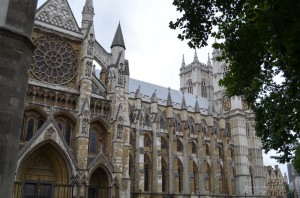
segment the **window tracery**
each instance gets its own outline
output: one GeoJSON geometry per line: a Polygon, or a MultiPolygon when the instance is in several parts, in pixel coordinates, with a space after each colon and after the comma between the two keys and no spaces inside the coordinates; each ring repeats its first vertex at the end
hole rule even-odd
{"type": "Polygon", "coordinates": [[[25,111],[23,121],[22,128],[20,136],[20,140],[23,141],[29,141],[34,135],[43,125],[45,121],[45,119],[38,111],[32,110],[34,111],[25,111]]]}
{"type": "Polygon", "coordinates": [[[64,84],[68,82],[73,79],[76,73],[77,69],[77,60],[75,52],[71,46],[71,45],[64,41],[54,37],[50,37],[46,36],[38,39],[33,42],[37,47],[34,54],[33,63],[30,67],[31,72],[40,80],[45,82],[57,84],[64,84]]]}
{"type": "Polygon", "coordinates": [[[202,97],[207,98],[207,89],[206,84],[204,79],[201,83],[201,93],[202,97]]]}
{"type": "Polygon", "coordinates": [[[194,94],[193,93],[193,86],[192,81],[189,81],[188,84],[188,93],[194,94]]]}
{"type": "Polygon", "coordinates": [[[75,127],[75,125],[71,120],[66,117],[62,116],[59,116],[55,118],[57,122],[58,128],[59,126],[60,131],[64,137],[64,138],[66,142],[69,146],[72,144],[72,139],[73,131],[75,127]]]}

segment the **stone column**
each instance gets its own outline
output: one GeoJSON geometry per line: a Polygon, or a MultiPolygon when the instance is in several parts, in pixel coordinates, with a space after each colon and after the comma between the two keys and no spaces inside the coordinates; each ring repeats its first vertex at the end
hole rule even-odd
{"type": "Polygon", "coordinates": [[[160,133],[156,131],[158,131],[157,123],[153,123],[152,127],[153,131],[153,144],[152,157],[153,165],[152,174],[153,172],[152,179],[152,192],[156,193],[157,192],[161,192],[162,190],[162,182],[161,163],[161,155],[158,155],[158,151],[159,153],[161,149],[161,142],[160,133]]]}
{"type": "Polygon", "coordinates": [[[175,128],[171,125],[171,121],[170,119],[168,123],[170,127],[169,128],[169,151],[168,155],[169,159],[169,177],[169,193],[174,193],[175,188],[174,187],[175,180],[174,173],[174,158],[173,154],[174,152],[174,148],[173,143],[174,145],[173,139],[175,131],[175,128]]]}
{"type": "Polygon", "coordinates": [[[197,153],[198,163],[198,189],[197,193],[205,193],[206,191],[204,184],[205,180],[204,179],[204,173],[205,175],[204,168],[204,158],[206,157],[205,150],[205,141],[206,140],[202,139],[201,134],[203,135],[203,133],[202,131],[201,133],[199,128],[202,127],[198,124],[197,123],[196,131],[198,131],[198,149],[197,153]]]}
{"type": "Polygon", "coordinates": [[[140,191],[138,190],[144,191],[144,133],[142,130],[142,126],[140,126],[142,122],[142,120],[139,120],[136,126],[136,157],[135,162],[136,166],[136,176],[135,187],[136,191],[140,191]]]}
{"type": "Polygon", "coordinates": [[[17,157],[19,139],[23,116],[25,95],[26,94],[28,79],[28,71],[32,58],[34,47],[31,41],[31,36],[37,2],[36,0],[0,0],[0,73],[0,85],[1,89],[0,94],[0,122],[1,126],[0,133],[0,193],[1,197],[9,198],[12,197],[13,189],[13,183],[17,157]]]}
{"type": "MultiPolygon", "coordinates": [[[[190,172],[189,159],[188,155],[189,145],[189,132],[188,128],[185,128],[184,126],[183,132],[184,130],[184,135],[183,139],[184,143],[183,150],[183,164],[184,168],[183,173],[183,190],[186,194],[190,193],[190,172]]],[[[185,126],[185,122],[182,122],[182,125],[185,126]]]]}

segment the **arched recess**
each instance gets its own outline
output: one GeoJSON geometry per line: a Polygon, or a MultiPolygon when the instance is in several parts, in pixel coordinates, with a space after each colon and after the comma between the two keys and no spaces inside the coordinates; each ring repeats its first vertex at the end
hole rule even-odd
{"type": "Polygon", "coordinates": [[[254,192],[254,170],[252,166],[249,167],[250,181],[250,190],[249,194],[252,194],[253,196],[254,192]]]}
{"type": "Polygon", "coordinates": [[[144,157],[144,191],[146,192],[151,191],[151,186],[152,182],[151,184],[152,178],[152,163],[151,159],[148,154],[145,154],[144,157]]]}
{"type": "Polygon", "coordinates": [[[191,185],[192,192],[197,193],[198,191],[198,185],[199,187],[198,180],[199,182],[198,178],[199,180],[198,175],[198,167],[195,161],[193,159],[193,174],[192,183],[192,187],[191,185]]]}
{"type": "Polygon", "coordinates": [[[88,197],[98,198],[106,197],[110,197],[114,194],[114,197],[119,197],[118,192],[119,185],[117,188],[114,184],[113,177],[111,171],[102,163],[90,170],[89,184],[88,191],[88,197]]]}
{"type": "Polygon", "coordinates": [[[40,197],[49,197],[70,197],[71,193],[71,189],[69,185],[72,185],[70,180],[72,173],[72,166],[70,161],[64,152],[56,143],[50,140],[38,144],[35,149],[34,149],[23,157],[21,161],[17,170],[16,181],[22,182],[23,186],[22,188],[24,197],[30,197],[36,195],[38,192],[40,197]]]}
{"type": "Polygon", "coordinates": [[[179,193],[183,192],[183,186],[184,178],[183,180],[184,167],[180,159],[178,158],[177,157],[178,162],[176,163],[178,163],[177,168],[177,176],[178,174],[177,181],[177,190],[179,193]]]}
{"type": "Polygon", "coordinates": [[[205,188],[207,192],[211,192],[211,169],[210,164],[206,161],[204,166],[205,174],[205,179],[204,184],[205,182],[205,188]]]}
{"type": "Polygon", "coordinates": [[[169,184],[168,167],[168,164],[166,159],[163,157],[161,158],[161,162],[162,166],[161,164],[162,181],[162,192],[164,193],[169,192],[168,188],[169,184]]]}
{"type": "Polygon", "coordinates": [[[99,152],[103,152],[104,154],[108,154],[109,150],[109,142],[110,138],[106,128],[98,119],[97,121],[92,121],[90,125],[89,142],[89,154],[98,154],[99,152]]]}
{"type": "Polygon", "coordinates": [[[130,154],[129,155],[129,176],[131,180],[131,190],[129,191],[134,192],[135,175],[135,165],[133,156],[130,154]]]}
{"type": "Polygon", "coordinates": [[[71,114],[67,112],[58,112],[54,115],[55,121],[56,121],[60,131],[61,132],[66,142],[69,146],[72,146],[73,144],[74,134],[76,127],[76,118],[71,114]]]}
{"type": "Polygon", "coordinates": [[[22,127],[20,135],[20,140],[23,141],[29,141],[34,135],[44,124],[47,118],[47,115],[42,108],[35,106],[29,106],[25,108],[24,113],[22,127]]]}

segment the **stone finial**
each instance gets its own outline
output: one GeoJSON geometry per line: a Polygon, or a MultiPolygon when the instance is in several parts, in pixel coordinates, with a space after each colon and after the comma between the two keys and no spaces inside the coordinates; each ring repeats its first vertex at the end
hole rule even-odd
{"type": "Polygon", "coordinates": [[[182,57],[182,62],[181,69],[185,68],[186,64],[185,63],[184,53],[182,57]]]}
{"type": "Polygon", "coordinates": [[[210,54],[208,52],[208,55],[207,66],[211,66],[212,65],[211,62],[210,54]]]}
{"type": "Polygon", "coordinates": [[[158,101],[156,93],[156,90],[155,90],[151,98],[151,102],[153,103],[157,103],[158,101]]]}
{"type": "Polygon", "coordinates": [[[135,95],[135,99],[141,99],[141,98],[140,85],[136,91],[135,95]]]}
{"type": "Polygon", "coordinates": [[[172,107],[173,107],[172,102],[170,91],[171,90],[169,86],[168,91],[167,104],[167,106],[172,107]]]}
{"type": "Polygon", "coordinates": [[[186,102],[185,99],[184,92],[182,92],[183,96],[182,97],[181,109],[183,110],[187,110],[186,102]]]}
{"type": "Polygon", "coordinates": [[[199,62],[196,49],[195,48],[194,58],[193,62],[199,62]]]}
{"type": "Polygon", "coordinates": [[[196,95],[195,109],[194,112],[196,113],[200,113],[200,109],[198,101],[198,96],[196,95]]]}
{"type": "Polygon", "coordinates": [[[95,14],[94,12],[93,1],[94,0],[86,0],[85,4],[83,8],[82,15],[82,30],[85,30],[89,28],[87,27],[89,27],[92,22],[93,24],[93,18],[95,14]]]}

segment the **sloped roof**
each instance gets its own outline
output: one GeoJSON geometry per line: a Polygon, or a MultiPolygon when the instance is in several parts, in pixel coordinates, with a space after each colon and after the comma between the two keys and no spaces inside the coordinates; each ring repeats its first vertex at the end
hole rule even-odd
{"type": "MultiPolygon", "coordinates": [[[[151,99],[152,94],[156,91],[156,95],[157,97],[163,104],[166,103],[168,95],[168,88],[161,86],[138,80],[131,78],[129,80],[129,92],[133,98],[136,91],[140,86],[140,91],[143,97],[151,99]]],[[[173,106],[176,105],[181,109],[183,93],[179,90],[170,89],[170,92],[172,100],[173,106]]],[[[191,110],[195,107],[196,101],[196,96],[192,94],[186,93],[184,94],[186,105],[190,111],[191,110]]],[[[207,98],[199,97],[198,98],[198,103],[200,107],[201,112],[207,112],[209,102],[207,98]]]]}

